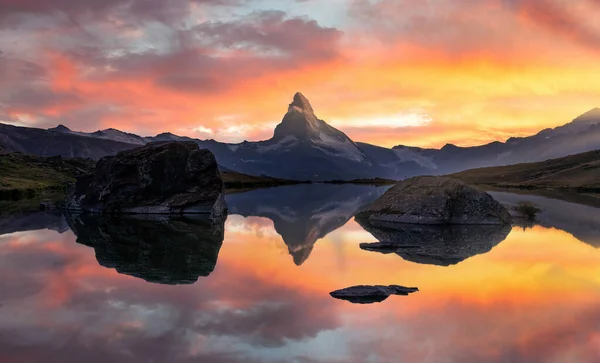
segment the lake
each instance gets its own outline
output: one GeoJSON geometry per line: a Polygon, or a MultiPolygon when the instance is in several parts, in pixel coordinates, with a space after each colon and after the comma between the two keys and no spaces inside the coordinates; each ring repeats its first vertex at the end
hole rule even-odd
{"type": "Polygon", "coordinates": [[[99,219],[38,213],[5,215],[0,221],[0,363],[26,362],[252,362],[422,362],[437,363],[524,362],[583,363],[600,362],[600,209],[543,197],[494,192],[494,197],[507,204],[529,199],[544,209],[536,226],[482,234],[469,231],[442,236],[428,235],[431,249],[386,254],[360,249],[359,243],[378,241],[352,218],[356,211],[382,194],[387,187],[348,185],[299,185],[228,195],[229,216],[223,226],[192,220],[99,219]],[[380,303],[361,305],[331,298],[330,291],[357,285],[417,286],[420,291],[407,296],[393,296],[380,303]],[[482,238],[476,249],[463,242],[482,238]]]}

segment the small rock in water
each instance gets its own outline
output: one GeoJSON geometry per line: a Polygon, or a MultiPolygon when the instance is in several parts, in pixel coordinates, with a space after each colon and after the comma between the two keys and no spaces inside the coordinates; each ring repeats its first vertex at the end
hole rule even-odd
{"type": "Polygon", "coordinates": [[[390,295],[401,295],[406,296],[412,293],[419,291],[418,288],[412,287],[406,287],[395,285],[384,286],[380,285],[368,286],[370,285],[360,285],[330,292],[330,295],[335,298],[348,301],[352,303],[363,304],[368,304],[385,301],[390,295]]]}

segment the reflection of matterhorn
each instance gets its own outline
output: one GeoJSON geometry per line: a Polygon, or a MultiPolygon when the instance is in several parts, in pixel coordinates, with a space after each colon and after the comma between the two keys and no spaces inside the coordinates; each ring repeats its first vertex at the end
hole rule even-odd
{"type": "Polygon", "coordinates": [[[307,260],[316,242],[330,233],[346,224],[358,210],[374,201],[384,193],[387,188],[362,185],[343,184],[345,185],[299,185],[257,190],[244,193],[227,195],[226,199],[230,214],[238,214],[245,217],[254,216],[269,218],[273,221],[275,229],[282,237],[296,264],[300,265],[307,260]]]}

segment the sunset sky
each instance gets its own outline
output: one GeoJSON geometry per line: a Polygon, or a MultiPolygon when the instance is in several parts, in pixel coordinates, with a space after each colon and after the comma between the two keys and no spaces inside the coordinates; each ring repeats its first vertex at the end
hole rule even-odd
{"type": "Polygon", "coordinates": [[[310,100],[318,116],[356,140],[387,146],[407,145],[440,147],[446,143],[471,145],[535,133],[542,129],[563,124],[600,104],[600,0],[128,0],[0,0],[0,122],[46,128],[62,123],[75,130],[90,131],[112,127],[148,136],[167,131],[182,135],[231,142],[268,139],[286,111],[294,93],[300,91],[310,100]]]}

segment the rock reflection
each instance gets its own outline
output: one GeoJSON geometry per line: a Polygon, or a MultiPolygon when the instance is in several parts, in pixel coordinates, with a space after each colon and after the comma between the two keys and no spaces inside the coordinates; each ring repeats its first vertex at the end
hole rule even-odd
{"type": "Polygon", "coordinates": [[[344,300],[357,304],[369,304],[382,302],[392,295],[397,295],[406,296],[412,293],[419,291],[417,287],[407,287],[396,285],[383,286],[381,285],[360,285],[334,291],[329,294],[334,298],[344,300]]]}
{"type": "Polygon", "coordinates": [[[133,276],[154,283],[175,285],[180,284],[194,284],[200,276],[206,277],[214,270],[224,237],[224,221],[214,222],[202,216],[169,218],[164,216],[103,216],[84,214],[70,214],[66,216],[67,222],[77,238],[77,242],[94,248],[97,261],[102,266],[115,269],[119,273],[133,276]]]}
{"type": "Polygon", "coordinates": [[[506,239],[511,230],[511,226],[489,225],[452,225],[444,226],[405,224],[396,224],[392,227],[383,225],[377,225],[361,220],[356,221],[377,239],[379,243],[363,243],[359,246],[365,250],[387,254],[395,253],[404,259],[416,263],[443,266],[455,265],[473,256],[486,253],[506,239]]]}
{"type": "Polygon", "coordinates": [[[227,195],[226,199],[230,214],[238,214],[245,217],[254,216],[268,218],[273,221],[276,232],[281,235],[291,254],[296,265],[302,265],[309,257],[316,242],[346,224],[355,214],[358,210],[374,201],[384,193],[389,187],[379,187],[373,186],[344,184],[346,185],[299,185],[257,190],[243,193],[227,195]]]}
{"type": "MultiPolygon", "coordinates": [[[[542,210],[537,216],[536,223],[546,228],[554,228],[562,230],[572,235],[579,240],[596,248],[600,248],[600,208],[585,205],[547,197],[535,195],[525,195],[513,193],[501,192],[489,192],[493,197],[503,204],[511,208],[521,201],[531,202],[542,210]]],[[[593,202],[593,198],[588,198],[590,202],[593,202]]],[[[573,197],[568,194],[565,198],[573,197]]],[[[559,193],[557,197],[562,196],[559,193]]]]}

